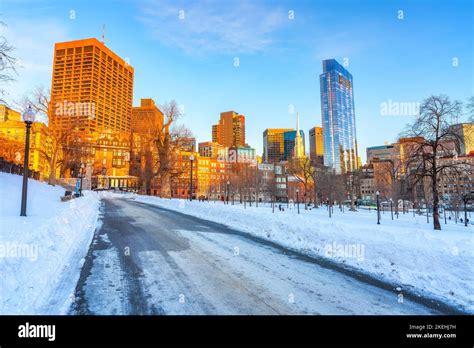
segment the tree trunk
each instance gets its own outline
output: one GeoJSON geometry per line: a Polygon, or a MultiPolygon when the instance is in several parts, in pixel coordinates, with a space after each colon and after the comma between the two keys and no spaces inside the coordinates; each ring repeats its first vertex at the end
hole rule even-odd
{"type": "Polygon", "coordinates": [[[56,182],[56,166],[57,168],[56,159],[56,154],[54,154],[50,162],[50,174],[48,180],[48,185],[50,185],[55,186],[56,182]]]}
{"type": "Polygon", "coordinates": [[[437,182],[437,178],[436,171],[435,171],[432,177],[432,181],[433,201],[433,225],[435,230],[441,230],[441,225],[439,219],[439,198],[437,182]]]}
{"type": "Polygon", "coordinates": [[[170,174],[168,173],[161,173],[160,178],[161,188],[160,197],[163,198],[171,198],[170,178],[170,174]]]}

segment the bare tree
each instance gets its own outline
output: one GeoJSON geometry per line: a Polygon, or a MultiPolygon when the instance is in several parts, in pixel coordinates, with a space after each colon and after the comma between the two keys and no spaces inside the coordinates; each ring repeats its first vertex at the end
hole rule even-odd
{"type": "Polygon", "coordinates": [[[182,175],[184,170],[176,165],[178,160],[177,154],[182,148],[184,143],[192,134],[186,127],[177,125],[177,121],[181,115],[179,108],[175,100],[164,104],[160,108],[163,113],[164,117],[163,125],[156,130],[154,141],[157,151],[157,175],[160,181],[160,196],[166,198],[171,197],[171,184],[174,179],[182,175]]]}
{"type": "Polygon", "coordinates": [[[377,177],[376,186],[376,190],[380,192],[383,197],[387,200],[392,199],[395,205],[395,212],[398,217],[399,210],[398,206],[398,202],[402,195],[401,191],[403,186],[403,164],[399,157],[396,158],[379,160],[374,160],[374,164],[380,168],[376,171],[380,174],[377,177]]]}
{"type": "Polygon", "coordinates": [[[50,173],[48,180],[48,184],[55,185],[56,181],[56,173],[59,168],[60,170],[64,160],[63,151],[67,151],[66,146],[71,140],[73,135],[76,130],[76,127],[62,127],[51,122],[49,122],[51,114],[53,112],[50,108],[50,91],[42,86],[37,86],[33,92],[25,96],[17,103],[22,110],[25,110],[28,105],[31,105],[39,117],[42,118],[48,122],[48,127],[45,128],[46,133],[45,135],[48,139],[49,146],[45,149],[39,149],[40,153],[44,156],[48,164],[50,173]]]}
{"type": "MultiPolygon", "coordinates": [[[[7,40],[4,36],[0,36],[0,102],[5,103],[3,96],[5,95],[5,91],[1,86],[6,83],[14,80],[13,75],[16,73],[17,59],[13,57],[14,47],[9,44],[7,40]]],[[[6,26],[6,24],[0,21],[0,26],[6,26]]]]}
{"type": "Polygon", "coordinates": [[[441,230],[439,218],[439,204],[440,200],[438,186],[438,181],[443,171],[450,169],[454,169],[458,165],[454,162],[440,162],[439,157],[453,154],[453,151],[459,151],[459,145],[461,141],[460,135],[451,126],[451,120],[455,119],[461,114],[461,104],[457,101],[452,101],[446,96],[443,95],[439,96],[432,96],[424,100],[420,108],[420,114],[412,124],[407,126],[403,136],[413,139],[414,144],[411,148],[407,165],[410,170],[409,174],[415,176],[414,185],[419,181],[428,180],[432,198],[433,226],[435,230],[441,230]]]}
{"type": "Polygon", "coordinates": [[[471,96],[468,101],[467,106],[466,104],[467,115],[469,119],[470,122],[474,122],[474,96],[471,96]]]}
{"type": "Polygon", "coordinates": [[[332,216],[334,202],[337,201],[340,203],[340,200],[344,198],[345,186],[342,175],[337,175],[332,168],[322,167],[317,169],[317,175],[318,195],[320,196],[321,200],[326,202],[329,212],[329,216],[332,216]]]}
{"type": "Polygon", "coordinates": [[[288,173],[296,178],[298,182],[302,183],[304,189],[303,198],[304,196],[305,210],[307,207],[307,200],[310,195],[311,197],[311,186],[313,185],[313,181],[315,169],[311,161],[308,157],[303,158],[297,158],[291,159],[288,163],[288,173]]]}

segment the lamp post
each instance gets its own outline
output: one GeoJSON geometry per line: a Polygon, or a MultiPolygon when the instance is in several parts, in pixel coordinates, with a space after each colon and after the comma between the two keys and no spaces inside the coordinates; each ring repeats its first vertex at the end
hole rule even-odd
{"type": "Polygon", "coordinates": [[[83,178],[84,174],[84,163],[81,162],[80,169],[81,167],[80,175],[81,173],[80,178],[80,187],[79,192],[81,197],[82,195],[83,178]]]}
{"type": "Polygon", "coordinates": [[[467,194],[463,195],[464,212],[464,224],[466,228],[468,225],[467,218],[468,220],[467,213],[467,204],[469,199],[467,194]]]}
{"type": "Polygon", "coordinates": [[[380,200],[379,195],[380,197],[380,192],[378,191],[376,192],[377,208],[377,224],[380,224],[380,200]]]}
{"type": "Polygon", "coordinates": [[[392,221],[394,219],[393,214],[393,201],[391,197],[390,199],[390,203],[391,217],[392,221]]]}
{"type": "Polygon", "coordinates": [[[447,224],[446,213],[446,204],[443,204],[443,213],[444,217],[445,225],[447,224]]]}
{"type": "Polygon", "coordinates": [[[298,214],[300,214],[299,203],[299,189],[296,189],[297,199],[297,208],[298,214]]]}
{"type": "Polygon", "coordinates": [[[102,163],[102,179],[101,177],[102,183],[102,189],[104,189],[107,183],[107,175],[106,159],[104,156],[102,163]]]}
{"type": "Polygon", "coordinates": [[[28,175],[29,169],[28,171],[29,163],[28,165],[29,158],[29,154],[30,132],[31,126],[35,119],[35,114],[31,106],[29,106],[23,114],[23,119],[26,125],[25,151],[24,154],[23,179],[22,191],[21,206],[21,211],[20,216],[26,216],[27,194],[28,175]]]}
{"type": "Polygon", "coordinates": [[[227,194],[226,200],[227,202],[227,206],[229,203],[229,198],[230,190],[229,192],[230,188],[230,181],[227,181],[227,190],[226,188],[227,194]]]}
{"type": "Polygon", "coordinates": [[[191,154],[189,158],[190,160],[190,194],[189,192],[190,197],[190,201],[192,201],[193,197],[193,165],[194,159],[195,159],[193,154],[191,154]]]}
{"type": "Polygon", "coordinates": [[[329,217],[331,218],[331,208],[330,199],[328,196],[327,201],[327,205],[329,213],[329,217]]]}

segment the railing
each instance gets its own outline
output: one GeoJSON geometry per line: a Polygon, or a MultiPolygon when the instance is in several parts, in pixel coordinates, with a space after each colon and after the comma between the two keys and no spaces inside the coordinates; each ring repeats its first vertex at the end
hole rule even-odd
{"type": "MultiPolygon", "coordinates": [[[[23,175],[24,170],[22,166],[9,161],[4,160],[4,158],[0,156],[0,172],[3,172],[12,174],[23,175]]],[[[40,179],[40,173],[36,171],[29,169],[28,172],[28,177],[38,180],[40,179]]]]}

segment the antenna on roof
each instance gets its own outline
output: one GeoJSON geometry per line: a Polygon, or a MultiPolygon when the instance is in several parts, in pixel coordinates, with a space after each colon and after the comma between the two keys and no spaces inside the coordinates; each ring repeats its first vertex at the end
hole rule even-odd
{"type": "Polygon", "coordinates": [[[102,33],[102,43],[105,44],[105,24],[103,24],[102,33]]]}

